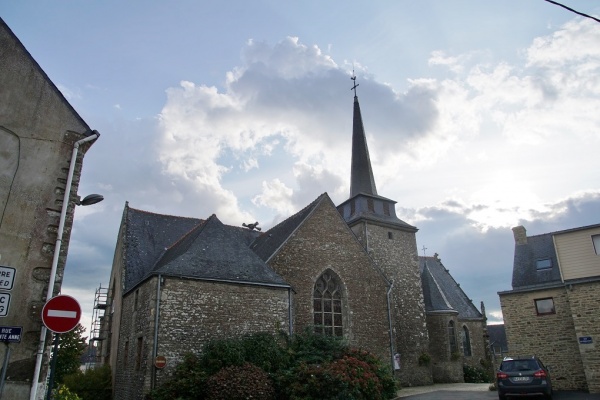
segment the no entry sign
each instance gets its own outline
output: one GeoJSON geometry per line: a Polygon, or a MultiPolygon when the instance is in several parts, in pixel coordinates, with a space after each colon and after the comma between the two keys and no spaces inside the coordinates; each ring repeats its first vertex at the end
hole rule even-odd
{"type": "Polygon", "coordinates": [[[71,331],[79,322],[81,315],[81,308],[78,302],[73,297],[66,295],[58,295],[47,301],[42,310],[42,319],[45,326],[50,330],[56,333],[63,333],[71,331]]]}

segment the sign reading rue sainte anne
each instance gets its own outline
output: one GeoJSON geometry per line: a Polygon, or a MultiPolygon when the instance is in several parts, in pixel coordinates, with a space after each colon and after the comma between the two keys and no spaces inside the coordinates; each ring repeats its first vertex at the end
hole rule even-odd
{"type": "Polygon", "coordinates": [[[21,326],[17,327],[13,326],[0,326],[0,342],[9,343],[20,343],[21,340],[22,328],[21,326]]]}

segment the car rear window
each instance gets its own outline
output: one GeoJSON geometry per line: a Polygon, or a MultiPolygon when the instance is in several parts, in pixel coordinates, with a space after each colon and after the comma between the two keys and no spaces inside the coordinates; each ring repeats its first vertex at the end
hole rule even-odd
{"type": "Polygon", "coordinates": [[[507,360],[502,362],[501,369],[503,371],[509,372],[512,371],[523,371],[536,370],[540,368],[535,360],[507,360]]]}

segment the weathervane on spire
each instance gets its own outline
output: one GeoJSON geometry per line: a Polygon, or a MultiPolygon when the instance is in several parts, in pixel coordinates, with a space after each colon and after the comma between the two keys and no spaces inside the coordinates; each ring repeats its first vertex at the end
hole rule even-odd
{"type": "Polygon", "coordinates": [[[354,96],[357,97],[356,90],[356,89],[359,85],[360,84],[356,84],[356,77],[353,68],[353,73],[351,77],[351,80],[353,80],[354,84],[351,90],[354,90],[354,96]]]}

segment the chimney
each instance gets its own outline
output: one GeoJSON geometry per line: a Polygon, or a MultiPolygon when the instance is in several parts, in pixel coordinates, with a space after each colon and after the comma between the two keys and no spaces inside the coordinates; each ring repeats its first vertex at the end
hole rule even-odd
{"type": "Polygon", "coordinates": [[[526,229],[522,226],[512,227],[512,229],[516,245],[523,245],[527,244],[527,240],[526,229]]]}

